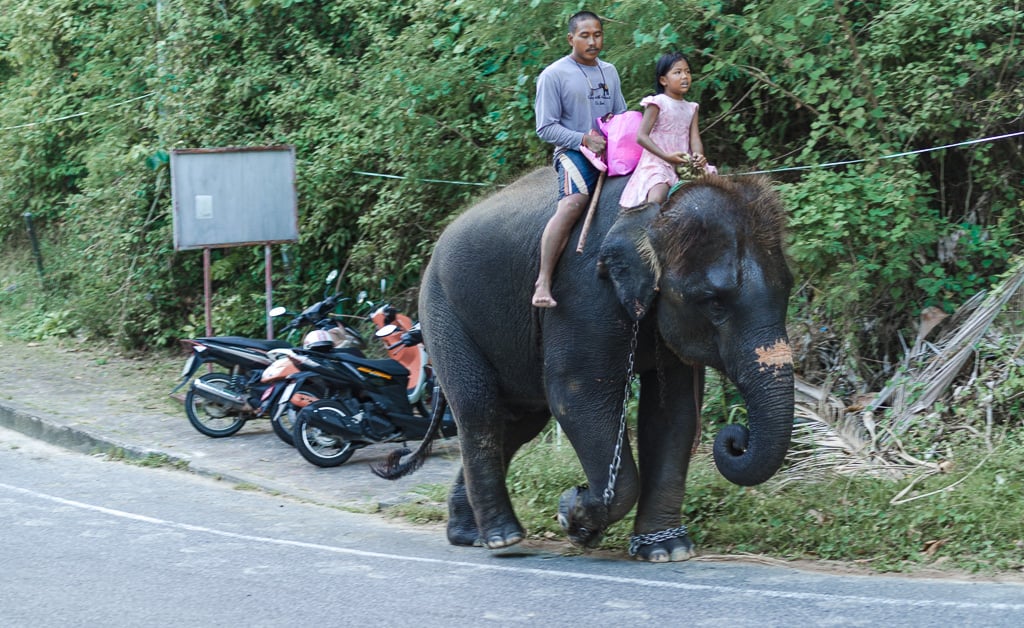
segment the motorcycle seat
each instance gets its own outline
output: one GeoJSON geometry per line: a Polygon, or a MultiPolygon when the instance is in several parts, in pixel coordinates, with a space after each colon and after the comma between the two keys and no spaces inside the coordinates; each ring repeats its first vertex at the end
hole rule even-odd
{"type": "Polygon", "coordinates": [[[400,363],[391,359],[369,359],[356,356],[350,353],[345,353],[341,354],[333,352],[335,357],[339,358],[343,361],[359,366],[363,366],[395,376],[409,376],[409,371],[400,363]]]}
{"type": "Polygon", "coordinates": [[[234,336],[219,336],[215,337],[209,337],[199,338],[196,340],[243,347],[263,351],[268,351],[272,349],[292,348],[294,345],[282,340],[275,340],[257,339],[234,336]]]}
{"type": "Polygon", "coordinates": [[[337,348],[332,348],[330,352],[333,354],[343,354],[347,356],[354,356],[360,358],[365,358],[365,354],[359,349],[354,347],[343,347],[345,348],[335,347],[337,348]]]}

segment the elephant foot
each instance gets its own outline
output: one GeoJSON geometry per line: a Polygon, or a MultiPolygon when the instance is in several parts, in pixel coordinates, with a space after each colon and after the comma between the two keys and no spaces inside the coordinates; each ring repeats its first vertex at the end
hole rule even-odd
{"type": "Polygon", "coordinates": [[[585,485],[566,490],[562,495],[559,502],[558,517],[559,523],[565,530],[570,541],[575,545],[586,548],[594,548],[598,546],[603,536],[604,525],[597,523],[581,494],[589,490],[585,485]]]}
{"type": "Polygon", "coordinates": [[[680,527],[649,534],[632,536],[629,549],[630,555],[634,555],[639,560],[658,563],[667,562],[678,562],[688,560],[696,555],[695,546],[689,537],[685,525],[680,527]]]}
{"type": "Polygon", "coordinates": [[[447,536],[450,543],[454,545],[467,546],[481,546],[491,549],[499,549],[514,545],[524,540],[525,532],[517,524],[494,529],[486,535],[481,535],[475,524],[470,528],[454,526],[450,521],[447,530],[447,536]]]}
{"type": "Polygon", "coordinates": [[[449,519],[447,527],[447,537],[451,545],[466,546],[482,545],[479,534],[475,522],[468,526],[449,519]]]}
{"type": "Polygon", "coordinates": [[[525,539],[525,532],[512,513],[494,516],[482,527],[477,524],[474,511],[470,504],[465,485],[461,480],[454,484],[449,494],[448,507],[447,538],[451,544],[463,546],[484,546],[490,549],[498,549],[517,544],[525,539]]]}
{"type": "Polygon", "coordinates": [[[486,535],[482,535],[480,541],[489,549],[498,549],[514,545],[522,541],[525,537],[525,532],[517,523],[509,524],[490,530],[486,535]]]}

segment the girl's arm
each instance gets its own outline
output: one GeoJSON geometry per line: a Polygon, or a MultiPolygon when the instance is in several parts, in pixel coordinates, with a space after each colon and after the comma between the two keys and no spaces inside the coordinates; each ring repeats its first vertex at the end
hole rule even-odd
{"type": "Polygon", "coordinates": [[[637,142],[640,146],[653,154],[660,159],[669,163],[682,163],[681,153],[667,153],[663,151],[655,143],[650,136],[650,134],[660,113],[660,108],[653,103],[646,106],[640,126],[637,132],[637,142]]]}
{"type": "Polygon", "coordinates": [[[696,108],[691,123],[689,135],[690,135],[690,146],[691,152],[697,165],[701,167],[706,166],[707,162],[704,152],[702,141],[700,137],[698,119],[699,108],[696,108]]]}

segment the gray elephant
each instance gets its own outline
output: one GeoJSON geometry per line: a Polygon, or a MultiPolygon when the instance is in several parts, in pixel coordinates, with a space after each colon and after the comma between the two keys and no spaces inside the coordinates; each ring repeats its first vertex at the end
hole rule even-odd
{"type": "MultiPolygon", "coordinates": [[[[556,205],[549,167],[533,172],[461,214],[440,236],[422,281],[419,310],[425,343],[458,426],[463,466],[449,494],[448,540],[453,544],[502,548],[525,538],[507,492],[506,471],[516,451],[539,433],[553,415],[573,445],[589,485],[566,490],[560,501],[559,518],[573,544],[595,547],[607,527],[638,506],[630,552],[653,562],[685,560],[693,555],[693,544],[680,518],[689,461],[697,433],[705,365],[718,369],[736,384],[748,407],[749,429],[732,424],[719,431],[713,451],[718,470],[731,482],[748,486],[764,482],[780,468],[789,445],[793,422],[794,380],[785,320],[792,279],[783,252],[785,212],[766,179],[703,177],[684,186],[664,204],[619,210],[617,202],[626,177],[607,180],[583,253],[564,253],[554,276],[555,309],[531,307],[541,231],[556,205]],[[630,370],[640,377],[637,433],[639,469],[621,430],[630,370]]],[[[578,224],[569,242],[574,246],[581,228],[578,224]]]]}

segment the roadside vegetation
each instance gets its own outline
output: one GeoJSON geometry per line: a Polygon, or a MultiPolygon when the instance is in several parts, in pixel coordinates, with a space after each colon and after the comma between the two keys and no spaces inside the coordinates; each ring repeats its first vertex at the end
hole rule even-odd
{"type": "MultiPolygon", "coordinates": [[[[933,0],[805,3],[682,1],[587,4],[607,18],[605,57],[617,65],[631,106],[650,90],[653,62],[662,51],[678,48],[690,56],[707,154],[724,174],[771,170],[790,211],[790,258],[798,284],[789,317],[800,383],[793,451],[785,471],[764,486],[743,490],[720,479],[702,449],[692,465],[684,519],[703,551],[856,561],[882,571],[937,564],[984,571],[1024,569],[1024,298],[1021,287],[1024,222],[1024,59],[1021,55],[1024,9],[1020,2],[933,0]]],[[[469,202],[547,161],[548,149],[534,135],[532,109],[536,76],[566,50],[564,23],[579,6],[551,0],[524,2],[369,0],[105,0],[101,2],[0,0],[0,320],[4,334],[25,342],[107,342],[127,352],[163,351],[203,328],[201,254],[173,251],[169,156],[174,148],[291,144],[296,148],[301,240],[274,248],[275,301],[293,308],[318,298],[327,269],[342,269],[342,287],[353,294],[387,279],[390,300],[413,314],[420,274],[439,231],[469,202]],[[38,257],[28,234],[26,212],[37,237],[38,257]]],[[[582,481],[572,453],[553,431],[520,454],[510,472],[519,511],[533,535],[560,534],[554,516],[560,491],[582,481]]],[[[219,333],[258,335],[263,333],[263,250],[241,246],[212,252],[213,322],[219,333]]],[[[713,379],[704,404],[705,447],[722,424],[744,419],[734,391],[713,379]]],[[[624,521],[606,542],[621,548],[630,528],[624,521]]]]}

